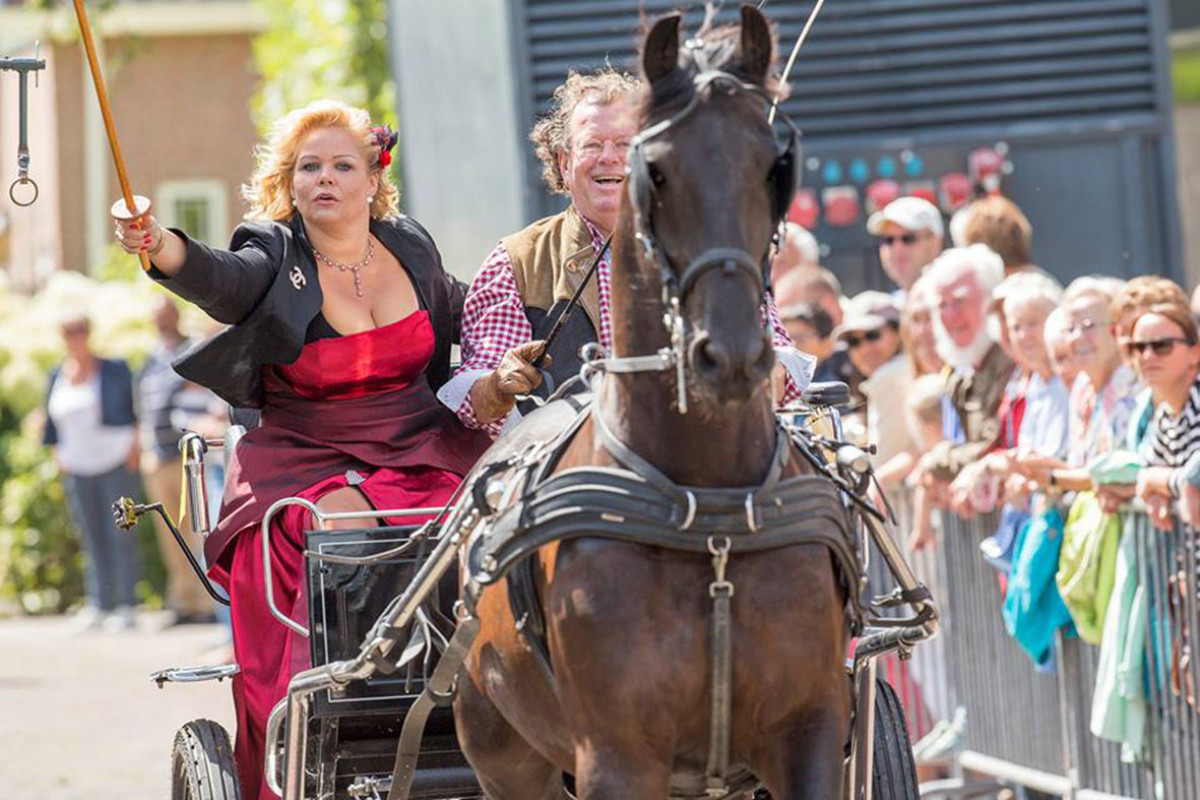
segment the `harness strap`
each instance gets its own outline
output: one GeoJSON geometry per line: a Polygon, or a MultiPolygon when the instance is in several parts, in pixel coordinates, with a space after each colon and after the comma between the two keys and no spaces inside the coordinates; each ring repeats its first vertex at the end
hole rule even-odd
{"type": "Polygon", "coordinates": [[[719,545],[716,537],[708,537],[708,548],[713,554],[714,579],[708,588],[713,605],[711,624],[711,683],[710,738],[705,777],[705,789],[710,796],[725,797],[727,793],[731,742],[732,708],[732,628],[731,601],[735,587],[725,577],[732,542],[725,536],[719,545]]]}
{"type": "MultiPolygon", "coordinates": [[[[660,470],[638,454],[621,440],[604,421],[603,417],[594,403],[589,410],[594,421],[596,430],[602,444],[619,463],[631,472],[643,478],[668,497],[678,498],[682,491],[685,496],[693,491],[674,482],[660,470]]],[[[777,427],[775,448],[769,470],[761,486],[746,492],[746,497],[757,497],[760,493],[772,491],[776,487],[789,458],[789,437],[782,428],[777,427]]]]}
{"type": "Polygon", "coordinates": [[[472,616],[459,622],[457,627],[423,691],[407,712],[399,741],[394,765],[392,785],[387,800],[407,800],[414,780],[424,731],[428,718],[434,707],[445,704],[453,697],[457,676],[480,629],[480,621],[472,616]]]}

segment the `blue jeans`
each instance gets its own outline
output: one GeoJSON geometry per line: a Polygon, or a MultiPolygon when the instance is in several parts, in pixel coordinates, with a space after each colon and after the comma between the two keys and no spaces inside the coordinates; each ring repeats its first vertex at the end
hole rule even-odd
{"type": "Polygon", "coordinates": [[[111,509],[112,503],[122,496],[137,497],[140,493],[138,477],[123,464],[107,472],[90,476],[63,474],[62,483],[74,522],[79,529],[85,557],[85,585],[88,601],[97,608],[107,611],[119,606],[131,606],[135,604],[134,586],[137,578],[136,533],[120,531],[116,526],[111,509]]]}

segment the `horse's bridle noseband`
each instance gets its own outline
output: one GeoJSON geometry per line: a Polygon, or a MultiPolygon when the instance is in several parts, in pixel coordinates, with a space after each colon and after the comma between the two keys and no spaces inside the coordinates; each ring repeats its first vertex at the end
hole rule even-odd
{"type": "MultiPolygon", "coordinates": [[[[678,406],[680,414],[687,412],[685,363],[690,338],[680,308],[703,274],[718,268],[729,274],[744,273],[750,278],[760,296],[770,289],[771,244],[757,257],[737,247],[717,247],[706,250],[686,264],[681,271],[675,270],[671,259],[655,234],[653,221],[654,183],[644,149],[647,142],[665,133],[691,115],[699,107],[704,91],[724,87],[729,94],[748,93],[760,97],[770,106],[773,99],[764,87],[747,82],[726,71],[706,68],[693,77],[694,92],[686,105],[673,115],[642,130],[631,141],[626,171],[634,222],[635,237],[641,243],[643,257],[657,264],[662,285],[663,321],[671,340],[671,346],[651,356],[612,357],[585,363],[581,373],[585,379],[601,371],[628,373],[675,369],[677,378],[678,406]]],[[[772,214],[776,229],[782,226],[796,189],[798,170],[800,130],[786,115],[779,115],[789,130],[787,143],[778,154],[770,172],[772,187],[772,214]]],[[[769,328],[769,322],[764,319],[764,328],[769,328]]]]}

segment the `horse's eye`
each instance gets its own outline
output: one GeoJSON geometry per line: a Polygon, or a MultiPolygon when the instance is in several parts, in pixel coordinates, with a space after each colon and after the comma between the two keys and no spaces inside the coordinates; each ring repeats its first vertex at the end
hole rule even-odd
{"type": "Polygon", "coordinates": [[[654,164],[648,164],[648,170],[650,178],[656,188],[660,188],[665,184],[666,180],[665,176],[654,164]]]}

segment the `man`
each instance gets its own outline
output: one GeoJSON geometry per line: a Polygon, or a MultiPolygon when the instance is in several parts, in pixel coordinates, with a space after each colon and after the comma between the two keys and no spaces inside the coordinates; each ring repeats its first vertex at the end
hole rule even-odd
{"type": "Polygon", "coordinates": [[[1014,365],[987,333],[986,322],[989,297],[1004,278],[1003,260],[983,244],[947,250],[929,266],[929,278],[937,295],[938,305],[933,319],[939,354],[951,371],[947,378],[944,411],[946,439],[923,457],[919,470],[938,481],[950,481],[968,464],[976,460],[990,449],[1002,433],[999,412],[1014,365]]]}
{"type": "Polygon", "coordinates": [[[830,270],[820,267],[791,270],[785,274],[774,284],[774,297],[780,309],[800,303],[809,303],[825,311],[833,322],[834,327],[841,324],[843,317],[842,301],[844,300],[839,280],[830,270]]]}
{"type": "Polygon", "coordinates": [[[894,294],[897,305],[902,306],[907,291],[942,250],[944,235],[944,224],[940,211],[926,200],[915,197],[902,197],[891,202],[883,209],[871,215],[867,223],[868,232],[877,238],[880,259],[884,272],[899,288],[894,294]]]}
{"type": "MultiPolygon", "coordinates": [[[[637,132],[636,101],[640,89],[637,80],[608,68],[584,75],[572,72],[555,93],[554,110],[536,125],[531,134],[549,189],[570,198],[567,210],[537,222],[500,242],[486,259],[465,300],[462,332],[463,364],[437,394],[440,400],[455,411],[465,424],[497,434],[520,417],[514,410],[517,395],[530,393],[542,383],[542,374],[531,364],[541,352],[544,338],[616,226],[625,180],[626,157],[630,141],[637,132]]],[[[578,347],[592,341],[610,349],[610,264],[607,252],[581,296],[580,310],[564,328],[551,351],[552,376],[561,381],[578,370],[578,347]]],[[[809,379],[813,361],[792,348],[772,302],[766,308],[775,330],[776,352],[787,373],[784,400],[790,400],[809,379]]]]}
{"type": "Polygon", "coordinates": [[[778,251],[772,262],[772,282],[776,283],[785,275],[798,269],[819,267],[820,255],[820,247],[814,235],[796,223],[786,222],[784,226],[784,235],[778,251]]]}
{"type": "MultiPolygon", "coordinates": [[[[137,379],[137,395],[142,450],[141,465],[145,487],[151,502],[160,502],[168,509],[175,510],[181,495],[181,457],[178,447],[183,426],[192,427],[189,422],[193,413],[203,414],[207,409],[191,407],[197,402],[206,403],[215,396],[194,386],[190,388],[171,366],[172,361],[188,347],[189,341],[179,332],[179,310],[170,298],[163,296],[154,304],[153,317],[159,338],[137,379]]],[[[213,605],[172,535],[159,517],[155,516],[160,552],[167,574],[166,607],[175,614],[175,624],[213,622],[213,605]]],[[[191,542],[193,553],[200,553],[200,542],[191,542]]]]}
{"type": "Polygon", "coordinates": [[[858,387],[866,402],[866,438],[868,443],[876,445],[875,463],[883,465],[900,452],[911,449],[912,443],[904,414],[895,411],[904,407],[904,397],[911,379],[911,371],[902,354],[899,333],[900,311],[888,294],[874,291],[864,291],[848,302],[845,320],[834,334],[843,345],[854,368],[863,378],[858,387]]]}

